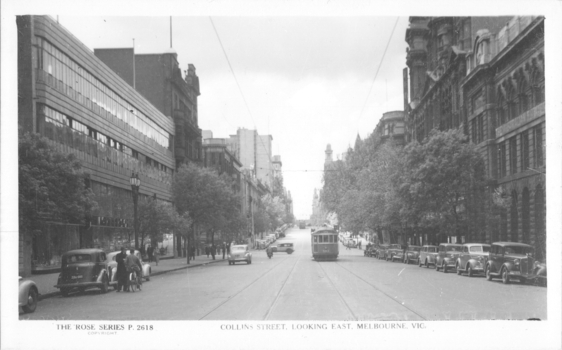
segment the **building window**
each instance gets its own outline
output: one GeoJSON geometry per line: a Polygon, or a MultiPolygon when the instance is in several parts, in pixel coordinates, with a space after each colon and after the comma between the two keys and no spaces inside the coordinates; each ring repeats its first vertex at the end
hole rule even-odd
{"type": "Polygon", "coordinates": [[[517,147],[516,136],[515,136],[509,139],[509,150],[510,154],[509,156],[510,170],[510,174],[516,174],[517,172],[517,147]]]}
{"type": "Polygon", "coordinates": [[[471,121],[471,136],[473,143],[477,144],[479,143],[477,137],[477,133],[476,118],[473,118],[471,121]]]}
{"type": "Polygon", "coordinates": [[[529,191],[527,187],[525,187],[522,194],[522,242],[525,243],[529,243],[530,218],[529,194],[529,191]]]}
{"type": "Polygon", "coordinates": [[[478,143],[483,142],[484,140],[484,131],[483,120],[483,116],[482,114],[477,117],[477,135],[478,143]]]}
{"type": "Polygon", "coordinates": [[[511,215],[510,240],[513,242],[518,242],[518,217],[517,202],[518,200],[516,191],[512,191],[511,196],[512,200],[511,207],[511,215]]]}
{"type": "Polygon", "coordinates": [[[501,142],[498,148],[498,159],[499,163],[498,168],[498,178],[502,178],[506,176],[506,147],[505,142],[501,142]]]}
{"type": "Polygon", "coordinates": [[[533,129],[534,138],[533,136],[534,144],[534,163],[535,167],[539,167],[543,165],[544,161],[543,156],[544,158],[543,141],[542,128],[542,124],[541,124],[537,126],[533,129]]]}
{"type": "Polygon", "coordinates": [[[521,171],[525,171],[530,167],[529,160],[529,140],[528,131],[526,130],[521,133],[521,171]]]}

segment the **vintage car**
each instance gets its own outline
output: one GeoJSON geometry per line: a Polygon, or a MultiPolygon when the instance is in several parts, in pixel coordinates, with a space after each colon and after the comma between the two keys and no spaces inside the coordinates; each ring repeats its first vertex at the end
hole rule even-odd
{"type": "Polygon", "coordinates": [[[419,254],[422,247],[420,246],[410,245],[404,250],[402,250],[397,253],[393,258],[403,261],[403,263],[408,264],[414,261],[418,261],[419,254]]]}
{"type": "Polygon", "coordinates": [[[380,259],[384,259],[386,249],[388,249],[389,245],[387,244],[381,244],[377,246],[375,250],[375,257],[380,260],[380,259]]]}
{"type": "MultiPolygon", "coordinates": [[[[108,268],[110,279],[110,285],[117,289],[116,269],[117,269],[116,255],[120,253],[120,251],[115,251],[107,254],[108,264],[108,268]]],[[[140,251],[135,250],[135,254],[141,262],[143,269],[143,277],[146,281],[150,281],[151,269],[151,265],[147,262],[143,261],[140,251]]],[[[130,250],[126,250],[127,255],[130,255],[130,250]]]]}
{"type": "Polygon", "coordinates": [[[457,259],[461,252],[462,248],[462,244],[445,243],[441,243],[438,248],[438,250],[435,262],[436,271],[442,270],[442,272],[447,273],[449,267],[455,267],[457,259]]]}
{"type": "Polygon", "coordinates": [[[248,245],[233,245],[230,249],[230,254],[229,252],[228,257],[229,265],[233,265],[237,262],[244,261],[248,264],[251,264],[252,260],[252,254],[248,245]]]}
{"type": "Polygon", "coordinates": [[[368,244],[366,247],[366,249],[364,251],[364,256],[370,257],[373,256],[376,246],[372,244],[368,244]]]}
{"type": "Polygon", "coordinates": [[[433,245],[424,245],[420,251],[418,262],[419,267],[424,266],[427,268],[431,265],[435,266],[435,264],[437,253],[437,246],[433,245]]]}
{"type": "Polygon", "coordinates": [[[394,261],[396,255],[400,254],[401,257],[403,250],[401,245],[399,244],[391,244],[385,251],[385,260],[390,261],[394,261]]]}
{"type": "Polygon", "coordinates": [[[540,264],[535,264],[534,253],[534,248],[527,244],[512,242],[497,242],[492,244],[486,266],[486,279],[490,281],[494,278],[501,278],[503,283],[507,284],[513,279],[523,282],[540,280],[544,279],[546,285],[546,268],[543,269],[540,264]]]}
{"type": "Polygon", "coordinates": [[[294,252],[294,248],[293,243],[281,243],[274,246],[272,246],[272,251],[275,252],[285,252],[289,254],[291,254],[294,252]]]}
{"type": "Polygon", "coordinates": [[[356,240],[352,239],[348,239],[344,241],[344,245],[347,247],[354,248],[356,248],[358,243],[357,242],[356,240]]]}
{"type": "Polygon", "coordinates": [[[107,293],[109,285],[109,278],[106,254],[100,249],[95,249],[79,249],[68,251],[62,255],[61,273],[59,275],[57,284],[53,287],[59,288],[62,295],[67,296],[72,291],[76,290],[83,291],[90,287],[100,288],[102,293],[107,293]]]}
{"type": "Polygon", "coordinates": [[[465,271],[468,277],[472,277],[476,273],[484,273],[486,264],[488,257],[490,249],[490,244],[474,243],[469,243],[462,246],[462,250],[458,258],[457,257],[456,268],[457,274],[460,275],[465,271]]]}
{"type": "Polygon", "coordinates": [[[39,296],[38,289],[36,283],[31,280],[22,280],[22,277],[19,277],[19,306],[23,311],[25,313],[33,313],[36,309],[39,296]]]}

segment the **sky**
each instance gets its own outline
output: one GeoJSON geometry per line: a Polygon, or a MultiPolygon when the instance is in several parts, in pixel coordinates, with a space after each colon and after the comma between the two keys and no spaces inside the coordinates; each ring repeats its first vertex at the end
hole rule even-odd
{"type": "MultiPolygon", "coordinates": [[[[284,16],[234,17],[184,16],[172,18],[172,47],[177,52],[180,68],[186,71],[188,64],[194,64],[200,81],[199,112],[199,127],[204,130],[211,130],[216,138],[226,138],[240,128],[257,129],[259,134],[270,134],[273,138],[272,153],[282,157],[284,184],[294,199],[294,213],[297,218],[307,218],[311,215],[314,189],[322,187],[322,172],[327,144],[331,144],[335,158],[355,142],[357,135],[363,138],[371,134],[383,112],[403,109],[402,76],[406,55],[405,31],[408,24],[408,17],[358,17],[284,16]]],[[[136,53],[160,53],[170,49],[170,17],[59,16],[59,22],[90,49],[101,48],[132,47],[134,38],[136,53]]]]}

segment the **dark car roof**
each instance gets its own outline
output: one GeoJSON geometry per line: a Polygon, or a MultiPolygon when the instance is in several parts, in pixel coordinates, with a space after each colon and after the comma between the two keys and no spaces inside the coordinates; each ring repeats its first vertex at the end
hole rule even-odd
{"type": "Polygon", "coordinates": [[[494,242],[493,245],[502,246],[512,246],[529,247],[533,247],[527,244],[516,242],[494,242]]]}
{"type": "Polygon", "coordinates": [[[103,253],[104,251],[100,249],[93,248],[90,248],[86,249],[77,249],[68,251],[63,254],[63,256],[67,255],[80,254],[90,254],[103,253]]]}

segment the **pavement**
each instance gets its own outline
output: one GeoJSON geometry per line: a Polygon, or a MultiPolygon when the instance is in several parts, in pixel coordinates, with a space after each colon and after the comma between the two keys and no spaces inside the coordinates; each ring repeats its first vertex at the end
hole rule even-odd
{"type": "MultiPolygon", "coordinates": [[[[222,259],[222,255],[216,255],[216,261],[205,255],[200,255],[195,258],[195,260],[191,260],[189,265],[187,265],[187,258],[170,258],[160,259],[158,265],[151,263],[151,276],[155,276],[175,271],[202,266],[227,260],[225,255],[225,260],[222,259]]],[[[52,273],[46,274],[33,275],[22,280],[31,280],[35,282],[38,288],[40,295],[40,300],[61,295],[59,289],[53,286],[56,285],[59,273],[52,273]]]]}

